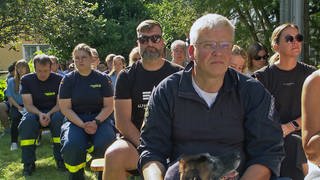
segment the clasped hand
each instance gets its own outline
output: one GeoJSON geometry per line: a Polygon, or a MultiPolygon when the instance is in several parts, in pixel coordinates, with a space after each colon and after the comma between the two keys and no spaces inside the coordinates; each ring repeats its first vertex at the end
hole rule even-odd
{"type": "Polygon", "coordinates": [[[46,113],[40,113],[39,116],[39,121],[42,127],[47,127],[49,124],[51,120],[50,115],[46,113]]]}
{"type": "Polygon", "coordinates": [[[86,133],[91,134],[95,134],[97,129],[97,125],[95,121],[87,121],[89,122],[85,122],[84,125],[84,129],[86,133]]]}

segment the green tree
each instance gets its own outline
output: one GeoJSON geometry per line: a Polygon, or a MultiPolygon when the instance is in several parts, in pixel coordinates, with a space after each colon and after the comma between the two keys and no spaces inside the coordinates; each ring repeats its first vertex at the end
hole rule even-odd
{"type": "Polygon", "coordinates": [[[159,3],[150,2],[146,4],[146,5],[150,12],[152,18],[160,22],[163,28],[164,37],[169,46],[175,39],[180,39],[185,40],[188,36],[190,28],[192,24],[198,16],[196,9],[193,8],[193,4],[189,1],[183,0],[177,0],[173,1],[169,0],[164,0],[159,3]]]}
{"type": "Polygon", "coordinates": [[[16,49],[15,43],[21,38],[28,38],[29,30],[30,32],[31,27],[25,15],[25,9],[21,7],[23,6],[24,2],[23,0],[4,0],[0,1],[0,47],[4,47],[4,45],[11,45],[11,48],[16,49]]]}

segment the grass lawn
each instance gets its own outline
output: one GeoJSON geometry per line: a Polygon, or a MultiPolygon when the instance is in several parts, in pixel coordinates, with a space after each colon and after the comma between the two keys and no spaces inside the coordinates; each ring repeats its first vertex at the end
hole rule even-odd
{"type": "MultiPolygon", "coordinates": [[[[36,154],[37,159],[36,164],[36,171],[31,175],[33,176],[25,177],[22,175],[23,165],[21,162],[21,151],[20,147],[17,151],[10,151],[10,135],[6,134],[6,135],[0,138],[0,180],[4,179],[5,180],[24,180],[22,179],[31,180],[68,180],[68,172],[61,172],[57,170],[54,159],[52,153],[52,149],[50,139],[51,133],[42,135],[41,145],[37,147],[36,154]]],[[[91,180],[97,180],[95,173],[91,171],[87,168],[85,173],[86,175],[86,179],[91,180]]],[[[0,133],[4,130],[0,128],[0,133]]]]}

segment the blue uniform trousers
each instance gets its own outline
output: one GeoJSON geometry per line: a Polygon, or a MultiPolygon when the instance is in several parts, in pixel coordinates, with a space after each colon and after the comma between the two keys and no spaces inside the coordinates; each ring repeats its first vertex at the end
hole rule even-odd
{"type": "MultiPolygon", "coordinates": [[[[116,138],[114,128],[109,117],[104,122],[99,125],[96,133],[92,135],[88,134],[81,128],[71,122],[67,120],[64,123],[62,127],[61,137],[62,147],[61,151],[63,156],[66,167],[70,173],[75,173],[83,169],[86,165],[86,156],[88,151],[94,158],[104,158],[104,153],[107,148],[116,138]]],[[[80,114],[79,117],[85,122],[93,120],[98,114],[80,114]]]]}
{"type": "MultiPolygon", "coordinates": [[[[40,130],[41,126],[40,124],[38,115],[27,112],[27,113],[24,114],[18,127],[20,138],[20,144],[22,152],[22,162],[26,164],[33,163],[34,163],[36,159],[35,155],[36,145],[40,130]]],[[[59,111],[54,113],[51,116],[51,121],[48,126],[50,130],[52,135],[53,149],[53,153],[54,157],[57,161],[61,161],[62,159],[60,151],[61,149],[60,138],[61,128],[64,117],[59,111]]],[[[42,112],[46,112],[48,111],[44,111],[42,112]]]]}

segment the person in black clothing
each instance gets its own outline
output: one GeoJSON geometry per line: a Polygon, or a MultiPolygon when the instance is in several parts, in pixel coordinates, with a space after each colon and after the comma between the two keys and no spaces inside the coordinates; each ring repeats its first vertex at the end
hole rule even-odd
{"type": "MultiPolygon", "coordinates": [[[[185,69],[166,78],[152,92],[147,108],[146,117],[141,132],[140,146],[138,148],[140,155],[138,166],[145,180],[172,179],[179,180],[179,156],[183,155],[189,155],[201,153],[209,153],[215,157],[229,152],[238,151],[240,155],[241,161],[238,171],[242,180],[266,180],[279,175],[279,166],[284,155],[281,129],[273,110],[272,99],[270,95],[259,82],[240,73],[229,67],[234,37],[234,27],[228,19],[218,14],[208,14],[195,21],[190,30],[190,42],[189,53],[192,60],[185,69]]],[[[237,176],[234,174],[227,174],[228,178],[237,176]]]]}
{"type": "Polygon", "coordinates": [[[182,67],[177,65],[172,64],[168,61],[162,58],[164,54],[164,41],[162,37],[162,30],[160,25],[157,21],[151,20],[145,20],[139,24],[137,28],[138,44],[141,60],[136,61],[132,66],[127,68],[120,73],[116,82],[115,95],[115,120],[117,128],[123,137],[112,144],[107,150],[105,154],[105,160],[104,179],[113,179],[126,180],[128,172],[135,173],[139,156],[136,148],[139,144],[140,130],[143,120],[146,106],[150,95],[155,86],[157,86],[159,82],[169,75],[182,69],[182,67]]]}
{"type": "Polygon", "coordinates": [[[22,77],[20,93],[22,96],[23,104],[27,111],[23,116],[18,127],[19,131],[21,150],[22,148],[22,161],[24,164],[23,174],[29,176],[35,169],[35,164],[36,158],[35,153],[38,135],[41,127],[49,127],[52,135],[53,149],[54,158],[55,158],[57,166],[60,170],[65,170],[64,164],[60,152],[61,148],[60,141],[60,135],[63,116],[60,112],[57,100],[59,85],[62,78],[61,76],[55,73],[51,72],[51,65],[52,63],[48,55],[38,55],[34,57],[33,61],[35,69],[35,73],[28,74],[22,77]]]}
{"type": "Polygon", "coordinates": [[[282,24],[276,28],[273,32],[271,39],[272,40],[271,45],[276,53],[270,58],[270,65],[267,66],[255,72],[253,76],[259,80],[275,99],[275,107],[279,114],[285,145],[286,156],[281,165],[281,171],[280,169],[281,176],[289,177],[295,180],[302,180],[308,171],[306,158],[302,148],[301,139],[301,97],[302,87],[306,77],[317,69],[313,67],[298,61],[297,60],[301,52],[303,37],[299,32],[299,30],[297,26],[293,24],[282,24]]]}
{"type": "Polygon", "coordinates": [[[87,151],[92,154],[93,158],[102,158],[106,149],[115,139],[115,134],[114,127],[109,116],[113,111],[113,93],[111,79],[105,74],[92,69],[91,65],[95,61],[91,49],[88,45],[82,43],[77,45],[73,51],[73,57],[76,68],[76,70],[69,73],[62,80],[59,91],[59,104],[61,108],[61,112],[65,115],[66,119],[61,129],[61,142],[63,146],[61,150],[65,163],[66,167],[70,173],[69,175],[69,179],[80,180],[84,179],[84,169],[86,165],[86,159],[87,151]]]}

